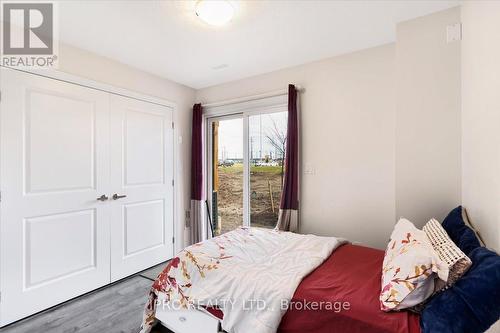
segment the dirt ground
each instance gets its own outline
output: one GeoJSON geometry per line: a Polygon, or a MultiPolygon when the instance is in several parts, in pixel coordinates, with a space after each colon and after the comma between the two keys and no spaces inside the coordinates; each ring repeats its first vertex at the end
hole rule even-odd
{"type": "MultiPolygon", "coordinates": [[[[250,201],[251,211],[251,226],[274,228],[278,218],[279,204],[281,193],[281,167],[277,166],[251,166],[250,189],[251,197],[250,201]],[[271,188],[274,207],[274,213],[271,201],[270,187],[271,188]]],[[[235,164],[234,166],[228,167],[219,166],[218,214],[221,222],[220,234],[234,229],[243,224],[243,168],[241,164],[235,164]]]]}

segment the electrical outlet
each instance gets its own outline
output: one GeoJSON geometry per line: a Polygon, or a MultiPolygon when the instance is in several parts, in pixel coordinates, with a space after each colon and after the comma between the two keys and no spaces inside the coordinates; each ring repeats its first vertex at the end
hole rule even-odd
{"type": "Polygon", "coordinates": [[[190,214],[190,210],[186,210],[185,213],[185,227],[188,228],[190,227],[191,221],[190,214]]]}
{"type": "Polygon", "coordinates": [[[313,175],[315,174],[315,170],[312,164],[308,163],[306,163],[304,169],[304,174],[309,175],[313,175]]]}
{"type": "Polygon", "coordinates": [[[456,41],[460,41],[462,38],[462,24],[460,23],[455,23],[457,24],[448,25],[446,29],[447,35],[447,43],[451,43],[456,41]]]}

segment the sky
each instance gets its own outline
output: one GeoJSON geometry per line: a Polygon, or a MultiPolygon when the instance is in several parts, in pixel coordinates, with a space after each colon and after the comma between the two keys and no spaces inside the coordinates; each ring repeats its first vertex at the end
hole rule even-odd
{"type": "MultiPolygon", "coordinates": [[[[250,116],[249,119],[250,152],[253,158],[264,158],[266,155],[274,157],[279,153],[270,143],[267,136],[275,137],[273,128],[275,123],[277,128],[281,133],[286,133],[287,116],[287,112],[274,113],[250,116]]],[[[243,118],[238,118],[219,121],[219,160],[230,159],[243,159],[243,118]]]]}

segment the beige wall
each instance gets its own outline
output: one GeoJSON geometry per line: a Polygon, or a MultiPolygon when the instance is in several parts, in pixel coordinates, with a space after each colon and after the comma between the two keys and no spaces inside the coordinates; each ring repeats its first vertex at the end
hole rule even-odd
{"type": "Polygon", "coordinates": [[[360,241],[368,245],[384,248],[395,220],[394,147],[395,106],[394,85],[394,45],[386,45],[358,52],[205,89],[197,91],[197,101],[210,102],[250,95],[286,88],[288,83],[301,84],[306,90],[301,95],[302,169],[306,162],[315,169],[315,175],[301,174],[301,232],[345,237],[353,241],[360,241]]]}
{"type": "Polygon", "coordinates": [[[396,217],[404,216],[420,226],[433,217],[442,220],[450,210],[461,203],[461,163],[460,70],[460,42],[446,43],[446,26],[460,22],[460,8],[456,7],[448,10],[398,24],[397,29],[396,56],[396,99],[397,103],[396,120],[396,217]]]}
{"type": "Polygon", "coordinates": [[[472,221],[480,231],[487,245],[500,251],[500,143],[500,45],[496,35],[500,30],[500,2],[492,1],[479,1],[475,2],[464,2],[462,12],[463,31],[462,52],[462,117],[463,173],[462,196],[463,202],[468,211],[472,221]]]}
{"type": "Polygon", "coordinates": [[[177,202],[178,216],[176,227],[176,249],[184,247],[187,234],[184,229],[184,211],[189,205],[190,183],[190,153],[191,111],[195,95],[195,90],[182,85],[139,70],[104,57],[64,44],[60,47],[59,62],[59,70],[64,72],[129,90],[168,100],[177,104],[177,108],[174,118],[176,125],[177,135],[183,137],[182,144],[176,142],[177,156],[176,160],[177,178],[180,184],[177,188],[176,198],[177,202]]]}
{"type": "Polygon", "coordinates": [[[200,90],[196,93],[197,101],[211,102],[256,94],[285,88],[288,83],[301,84],[307,90],[301,95],[302,147],[302,171],[306,163],[316,170],[314,175],[302,173],[301,214],[302,232],[346,237],[376,247],[384,248],[397,217],[405,216],[420,226],[433,216],[442,220],[450,210],[461,202],[461,165],[460,42],[446,43],[446,26],[460,21],[460,8],[448,10],[402,23],[397,26],[397,43],[379,47],[200,90]]]}

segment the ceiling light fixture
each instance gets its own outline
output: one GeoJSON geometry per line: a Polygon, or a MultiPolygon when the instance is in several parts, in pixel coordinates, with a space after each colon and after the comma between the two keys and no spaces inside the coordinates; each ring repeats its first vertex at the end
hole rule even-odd
{"type": "Polygon", "coordinates": [[[208,24],[216,26],[221,26],[227,23],[231,20],[234,15],[234,8],[232,4],[228,1],[222,0],[199,0],[196,4],[196,15],[202,20],[208,24]]]}

